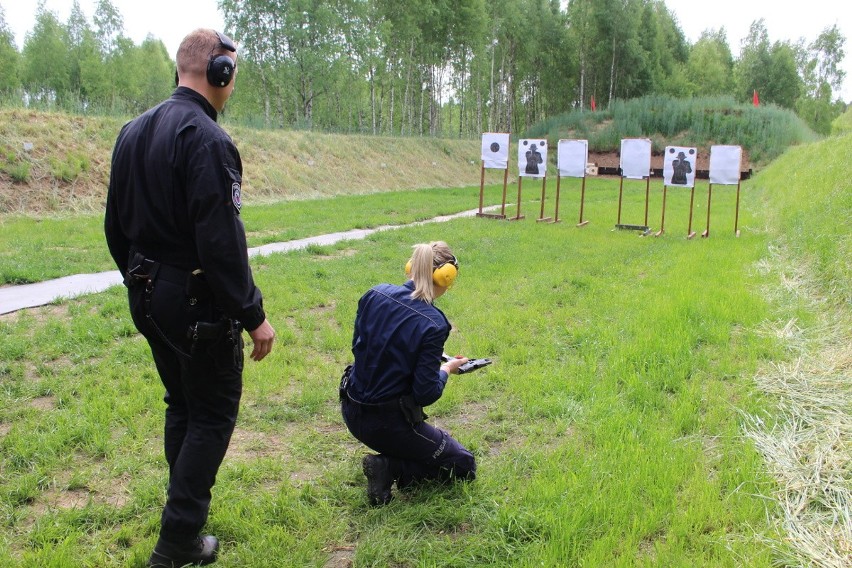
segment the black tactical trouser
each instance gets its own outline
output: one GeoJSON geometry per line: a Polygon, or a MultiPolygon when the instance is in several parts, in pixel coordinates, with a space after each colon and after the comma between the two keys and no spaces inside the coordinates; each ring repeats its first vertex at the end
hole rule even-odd
{"type": "Polygon", "coordinates": [[[422,480],[473,480],[476,475],[476,465],[474,456],[447,432],[422,421],[412,424],[397,404],[380,408],[359,404],[349,399],[345,399],[341,402],[344,421],[354,437],[375,451],[391,459],[392,473],[400,489],[422,480]]]}
{"type": "Polygon", "coordinates": [[[137,328],[148,341],[159,374],[166,391],[164,399],[166,404],[164,442],[165,456],[169,466],[169,479],[167,500],[161,517],[161,537],[165,540],[179,542],[195,538],[206,522],[215,478],[226,452],[235,426],[242,389],[243,343],[239,327],[229,320],[224,320],[208,300],[191,300],[186,285],[174,271],[160,270],[152,284],[144,281],[132,283],[128,293],[132,318],[137,328]],[[209,322],[218,324],[195,336],[191,332],[197,322],[209,322]]]}

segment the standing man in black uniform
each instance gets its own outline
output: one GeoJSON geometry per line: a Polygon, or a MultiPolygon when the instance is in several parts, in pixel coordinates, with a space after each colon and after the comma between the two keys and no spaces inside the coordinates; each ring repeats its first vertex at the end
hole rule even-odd
{"type": "Polygon", "coordinates": [[[276,335],[263,310],[261,291],[255,286],[250,268],[245,233],[240,216],[242,163],[233,141],[215,121],[235,87],[236,47],[228,37],[209,29],[197,29],[185,37],[177,52],[177,88],[170,98],[123,126],[113,152],[105,219],[105,233],[111,256],[125,277],[133,322],[148,342],[166,393],[164,447],[169,469],[168,497],[161,518],[160,535],[148,565],[170,567],[215,562],[219,540],[199,534],[208,517],[212,486],[234,430],[242,390],[243,348],[242,329],[247,330],[253,342],[251,358],[259,362],[270,352],[276,335]]]}

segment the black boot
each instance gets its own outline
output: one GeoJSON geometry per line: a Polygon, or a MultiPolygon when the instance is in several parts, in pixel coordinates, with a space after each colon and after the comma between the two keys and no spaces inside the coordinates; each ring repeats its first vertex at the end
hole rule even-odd
{"type": "Polygon", "coordinates": [[[218,538],[211,536],[201,536],[184,543],[175,543],[159,539],[148,562],[148,567],[163,568],[178,568],[188,565],[207,565],[216,561],[219,545],[218,538]]]}
{"type": "Polygon", "coordinates": [[[362,462],[363,470],[368,482],[368,498],[372,506],[379,506],[388,504],[392,499],[391,487],[394,481],[389,458],[379,455],[366,455],[362,462]]]}

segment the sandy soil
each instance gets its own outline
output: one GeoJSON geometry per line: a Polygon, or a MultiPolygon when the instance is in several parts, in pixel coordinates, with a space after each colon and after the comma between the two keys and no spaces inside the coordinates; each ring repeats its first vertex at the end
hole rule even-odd
{"type": "MultiPolygon", "coordinates": [[[[589,162],[595,164],[599,167],[619,168],[620,164],[620,156],[618,152],[598,153],[589,152],[589,162]]],[[[697,170],[709,171],[709,152],[703,152],[699,150],[696,162],[697,170]]],[[[651,159],[651,165],[652,169],[663,169],[663,154],[652,154],[651,159]]],[[[743,151],[742,171],[748,171],[750,167],[747,154],[743,151]]]]}

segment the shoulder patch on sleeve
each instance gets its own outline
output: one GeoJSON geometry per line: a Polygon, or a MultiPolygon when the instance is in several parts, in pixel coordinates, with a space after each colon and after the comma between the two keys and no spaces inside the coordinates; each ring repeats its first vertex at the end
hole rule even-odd
{"type": "Polygon", "coordinates": [[[233,182],[231,187],[232,197],[232,202],[235,209],[238,215],[240,213],[242,204],[241,197],[241,184],[238,182],[233,182]]]}

